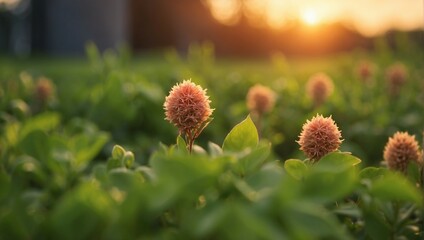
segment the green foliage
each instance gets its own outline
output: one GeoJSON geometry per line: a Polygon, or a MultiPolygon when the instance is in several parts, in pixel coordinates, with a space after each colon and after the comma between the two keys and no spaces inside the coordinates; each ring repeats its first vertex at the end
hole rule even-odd
{"type": "MultiPolygon", "coordinates": [[[[313,62],[298,62],[276,54],[271,63],[242,61],[234,62],[215,60],[211,44],[192,45],[186,58],[173,51],[167,52],[166,61],[158,58],[132,59],[126,47],[101,53],[94,44],[87,44],[88,62],[47,62],[20,74],[13,64],[0,64],[0,101],[0,239],[419,239],[423,239],[423,166],[418,164],[410,164],[406,173],[398,173],[378,165],[388,136],[397,130],[406,130],[416,134],[421,132],[423,100],[420,82],[423,72],[416,57],[401,59],[411,72],[401,98],[396,100],[385,95],[384,68],[398,58],[396,52],[390,52],[387,44],[380,41],[377,54],[363,56],[359,53],[313,62]],[[163,120],[163,103],[165,94],[175,82],[189,77],[208,89],[215,119],[197,140],[190,155],[187,144],[172,125],[163,120]],[[329,153],[315,163],[303,159],[296,141],[304,121],[317,112],[332,115],[342,131],[344,140],[340,152],[329,153]],[[245,95],[249,87],[259,82],[272,88],[278,95],[275,109],[261,120],[261,139],[251,116],[236,124],[246,114],[245,95]],[[325,104],[315,110],[303,92],[304,83],[311,74],[324,70],[334,79],[335,92],[325,104]],[[34,97],[34,82],[40,72],[51,77],[58,90],[57,101],[41,109],[34,97]],[[380,68],[370,85],[362,85],[352,71],[352,66],[361,57],[372,59],[380,68]]],[[[398,38],[405,51],[399,57],[413,50],[405,47],[405,39],[398,38]]]]}
{"type": "Polygon", "coordinates": [[[258,143],[258,134],[255,125],[249,115],[247,118],[233,128],[230,132],[226,137],[223,143],[222,147],[224,151],[239,151],[243,150],[247,148],[254,148],[258,143]]]}

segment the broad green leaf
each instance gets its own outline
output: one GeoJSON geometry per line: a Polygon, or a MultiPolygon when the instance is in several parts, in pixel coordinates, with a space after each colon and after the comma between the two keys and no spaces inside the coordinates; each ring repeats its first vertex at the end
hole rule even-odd
{"type": "Polygon", "coordinates": [[[204,210],[203,211],[201,216],[198,216],[199,221],[192,221],[192,225],[188,226],[194,231],[192,232],[199,238],[206,236],[212,232],[216,231],[216,229],[222,221],[225,217],[227,212],[226,211],[225,205],[220,205],[216,204],[209,207],[209,206],[204,210]]]}
{"type": "Polygon", "coordinates": [[[201,147],[201,146],[194,144],[192,147],[192,153],[198,155],[207,155],[207,154],[206,150],[201,147]]]}
{"type": "Polygon", "coordinates": [[[257,170],[269,155],[271,146],[270,144],[266,144],[256,148],[249,152],[245,155],[239,158],[239,159],[236,163],[235,161],[236,167],[236,168],[242,176],[247,175],[257,170]]]}
{"type": "Polygon", "coordinates": [[[50,141],[47,135],[41,130],[34,130],[26,135],[20,142],[19,145],[20,150],[28,155],[29,155],[35,158],[41,162],[44,163],[49,160],[51,147],[50,145],[50,141]]]}
{"type": "Polygon", "coordinates": [[[103,182],[105,182],[108,176],[107,173],[107,167],[103,164],[98,164],[94,166],[92,172],[95,178],[100,181],[103,182]]]}
{"type": "Polygon", "coordinates": [[[218,159],[211,161],[205,155],[172,155],[168,156],[158,153],[152,155],[150,162],[152,169],[157,175],[157,179],[162,181],[167,184],[172,184],[174,188],[185,189],[191,189],[186,193],[194,193],[199,191],[203,191],[205,187],[209,187],[212,182],[216,181],[217,177],[222,171],[222,161],[218,159]]]}
{"type": "Polygon", "coordinates": [[[156,178],[156,175],[154,171],[150,168],[145,166],[140,166],[135,169],[136,174],[137,173],[138,173],[143,176],[144,179],[151,182],[152,180],[153,182],[156,178]]]}
{"type": "Polygon", "coordinates": [[[177,143],[178,151],[182,153],[188,153],[188,151],[187,146],[185,141],[181,135],[178,135],[177,139],[177,143]]]}
{"type": "Polygon", "coordinates": [[[115,168],[109,171],[109,178],[112,184],[117,187],[121,189],[127,189],[131,187],[133,183],[137,178],[133,171],[131,171],[124,167],[120,168],[115,168]]]}
{"type": "Polygon", "coordinates": [[[87,134],[79,134],[70,139],[69,143],[69,147],[73,153],[75,157],[73,164],[75,168],[80,170],[84,168],[100,151],[109,139],[109,135],[107,133],[99,132],[98,133],[89,135],[87,134]]]}
{"type": "Polygon", "coordinates": [[[302,161],[298,159],[289,159],[284,162],[284,168],[287,173],[292,177],[298,180],[300,180],[304,178],[306,173],[308,169],[305,163],[302,161]]]}
{"type": "Polygon", "coordinates": [[[356,168],[352,168],[342,171],[335,171],[337,172],[319,170],[311,168],[303,182],[303,194],[309,199],[314,201],[323,202],[328,202],[335,201],[344,197],[348,196],[355,188],[358,181],[358,172],[356,168]]]}
{"type": "Polygon", "coordinates": [[[109,158],[107,162],[107,170],[109,170],[109,171],[113,169],[124,167],[123,164],[123,163],[122,159],[118,159],[111,157],[113,158],[109,158]]]}
{"type": "Polygon", "coordinates": [[[398,173],[393,172],[389,172],[389,173],[378,179],[373,183],[370,189],[370,193],[377,198],[384,200],[390,200],[414,202],[416,205],[422,206],[422,193],[409,181],[403,176],[398,173]]]}
{"type": "Polygon", "coordinates": [[[387,174],[388,170],[384,168],[368,167],[363,169],[362,169],[359,174],[360,178],[363,179],[368,179],[375,180],[387,174]]]}
{"type": "Polygon", "coordinates": [[[246,178],[246,182],[254,189],[259,192],[260,190],[265,189],[273,188],[279,185],[284,175],[283,169],[275,162],[268,162],[263,165],[258,171],[254,172],[246,178]]]}
{"type": "Polygon", "coordinates": [[[344,171],[360,163],[361,161],[360,159],[354,156],[349,153],[335,152],[327,154],[323,157],[315,164],[313,168],[328,171],[335,172],[344,171]]]}
{"type": "Polygon", "coordinates": [[[78,186],[73,190],[66,193],[54,207],[50,215],[53,238],[68,239],[87,239],[98,235],[98,231],[104,227],[109,221],[111,221],[113,210],[116,207],[108,193],[101,189],[99,185],[92,182],[87,182],[78,186]]]}
{"type": "Polygon", "coordinates": [[[297,239],[351,239],[351,238],[339,222],[336,217],[332,214],[326,209],[319,205],[308,203],[303,202],[299,202],[294,204],[291,208],[286,211],[282,212],[284,218],[287,225],[294,233],[297,237],[297,239]]]}
{"type": "Polygon", "coordinates": [[[253,148],[257,146],[259,139],[257,130],[255,125],[249,115],[245,120],[235,126],[226,137],[224,140],[222,149],[225,151],[231,151],[236,152],[241,151],[247,148],[253,148]]]}
{"type": "Polygon", "coordinates": [[[407,167],[407,175],[408,179],[410,179],[412,183],[416,183],[420,182],[420,170],[418,164],[415,162],[410,161],[407,167]]]}
{"type": "Polygon", "coordinates": [[[4,132],[6,140],[6,143],[10,145],[11,146],[13,146],[18,143],[19,137],[19,132],[21,125],[17,122],[11,122],[6,124],[4,132]]]}
{"type": "Polygon", "coordinates": [[[55,128],[59,125],[60,121],[60,116],[58,113],[52,112],[48,112],[46,113],[40,114],[31,118],[26,121],[25,122],[20,132],[20,137],[22,138],[24,137],[29,133],[35,130],[41,130],[46,132],[51,130],[55,128]]]}
{"type": "Polygon", "coordinates": [[[218,156],[222,155],[223,151],[221,147],[218,145],[212,142],[208,142],[208,146],[209,154],[214,157],[217,156],[218,156]]]}
{"type": "Polygon", "coordinates": [[[391,228],[387,222],[383,217],[384,216],[374,209],[364,209],[363,212],[363,216],[365,224],[365,228],[366,234],[372,237],[372,239],[389,239],[389,234],[391,230],[391,228]]]}

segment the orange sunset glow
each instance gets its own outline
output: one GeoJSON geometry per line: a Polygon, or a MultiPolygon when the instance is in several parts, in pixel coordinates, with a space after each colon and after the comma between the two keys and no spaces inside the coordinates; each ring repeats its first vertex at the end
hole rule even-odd
{"type": "Polygon", "coordinates": [[[320,18],[314,10],[308,9],[301,13],[300,18],[304,23],[308,25],[313,25],[311,26],[318,24],[320,22],[320,18]]]}
{"type": "Polygon", "coordinates": [[[251,22],[255,25],[269,26],[274,29],[281,29],[291,25],[293,22],[299,22],[309,26],[313,26],[338,22],[342,23],[355,29],[366,36],[372,36],[380,34],[391,29],[407,30],[420,29],[424,28],[424,5],[423,1],[413,0],[346,0],[342,1],[336,0],[202,0],[208,6],[213,17],[219,22],[230,25],[236,23],[243,15],[251,22]]]}

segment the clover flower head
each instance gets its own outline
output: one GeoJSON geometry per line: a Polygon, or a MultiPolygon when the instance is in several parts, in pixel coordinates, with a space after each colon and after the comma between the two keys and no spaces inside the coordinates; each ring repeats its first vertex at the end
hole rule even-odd
{"type": "Polygon", "coordinates": [[[364,60],[360,62],[357,67],[357,73],[362,81],[366,83],[370,81],[370,80],[374,74],[375,70],[375,66],[372,62],[364,60]]]}
{"type": "Polygon", "coordinates": [[[334,88],[333,83],[330,77],[323,73],[317,73],[310,78],[307,83],[306,88],[308,96],[313,100],[315,106],[318,106],[325,102],[325,101],[332,93],[334,88]]]}
{"type": "Polygon", "coordinates": [[[403,172],[407,170],[408,163],[412,161],[418,163],[420,162],[421,158],[421,153],[419,149],[419,145],[414,136],[410,135],[406,132],[397,132],[391,137],[390,137],[384,149],[384,154],[383,152],[384,159],[388,165],[389,169],[396,170],[403,172]]]}
{"type": "Polygon", "coordinates": [[[263,114],[272,110],[275,104],[275,99],[276,97],[274,91],[273,91],[269,88],[259,84],[255,85],[249,89],[246,99],[248,109],[253,113],[259,115],[263,115],[263,114]]]}
{"type": "Polygon", "coordinates": [[[297,142],[300,146],[300,150],[301,150],[305,153],[307,157],[316,162],[325,155],[338,149],[342,141],[341,137],[341,133],[331,116],[329,117],[324,117],[318,114],[310,120],[309,120],[303,125],[301,133],[297,142]]]}
{"type": "Polygon", "coordinates": [[[39,78],[36,84],[35,93],[38,99],[42,102],[46,102],[53,96],[54,86],[50,79],[49,79],[45,77],[40,77],[42,78],[39,78]]]}
{"type": "Polygon", "coordinates": [[[386,73],[386,79],[389,89],[390,95],[395,96],[399,94],[401,87],[405,84],[407,80],[408,74],[407,68],[401,63],[396,63],[387,68],[386,73]]]}
{"type": "Polygon", "coordinates": [[[170,91],[168,96],[166,96],[164,104],[165,115],[165,119],[176,126],[179,130],[180,134],[185,135],[185,136],[190,152],[194,141],[210,121],[210,117],[213,111],[210,107],[210,102],[209,98],[206,94],[206,90],[200,86],[195,84],[190,80],[186,80],[181,83],[175,85],[170,91]]]}

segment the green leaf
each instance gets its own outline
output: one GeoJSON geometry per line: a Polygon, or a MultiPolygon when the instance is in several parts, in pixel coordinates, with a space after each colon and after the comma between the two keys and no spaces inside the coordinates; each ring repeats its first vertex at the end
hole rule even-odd
{"type": "Polygon", "coordinates": [[[55,205],[50,216],[51,218],[51,226],[54,234],[53,238],[70,239],[88,239],[99,235],[99,229],[103,229],[112,218],[113,210],[115,206],[111,197],[94,182],[88,182],[80,185],[71,191],[69,191],[63,196],[59,200],[55,205]]]}
{"type": "Polygon", "coordinates": [[[187,146],[185,141],[181,135],[178,135],[177,139],[177,143],[178,151],[182,153],[188,153],[188,151],[187,146]]]}
{"type": "Polygon", "coordinates": [[[416,183],[420,182],[420,170],[418,164],[415,162],[410,161],[407,167],[407,174],[408,180],[409,178],[412,183],[416,183]]]}
{"type": "Polygon", "coordinates": [[[73,162],[73,166],[77,169],[81,170],[85,168],[88,163],[97,155],[109,139],[109,134],[103,132],[99,132],[95,134],[79,134],[70,139],[69,143],[69,147],[74,154],[75,158],[73,162]]]}
{"type": "Polygon", "coordinates": [[[148,181],[154,181],[156,179],[156,175],[154,171],[150,168],[145,166],[140,166],[135,169],[135,172],[141,174],[143,178],[144,179],[148,181]]]}
{"type": "Polygon", "coordinates": [[[314,165],[314,168],[323,170],[327,171],[336,172],[344,171],[360,163],[361,161],[360,159],[354,156],[349,153],[337,152],[333,152],[328,154],[321,158],[318,163],[314,165]]]}
{"type": "Polygon", "coordinates": [[[420,191],[409,181],[401,174],[392,172],[388,172],[387,174],[380,178],[375,181],[372,185],[370,189],[370,193],[377,198],[384,200],[391,200],[413,202],[422,207],[422,195],[420,191]]]}
{"type": "Polygon", "coordinates": [[[7,143],[11,146],[13,146],[17,144],[19,140],[19,133],[21,126],[18,122],[9,122],[11,123],[7,123],[4,130],[4,135],[7,143]]]}
{"type": "Polygon", "coordinates": [[[193,193],[196,191],[204,190],[205,187],[209,187],[212,182],[216,181],[218,175],[222,173],[223,163],[220,159],[215,159],[214,161],[210,161],[205,155],[175,155],[169,156],[158,153],[152,155],[149,161],[153,171],[157,174],[157,179],[163,181],[164,184],[174,185],[170,187],[181,189],[191,189],[185,193],[193,193]]]}
{"type": "Polygon", "coordinates": [[[362,179],[366,179],[375,180],[387,174],[388,170],[389,169],[381,168],[372,167],[369,167],[362,169],[359,174],[360,178],[362,179]]]}
{"type": "Polygon", "coordinates": [[[223,151],[221,147],[218,145],[212,142],[208,142],[208,149],[211,156],[213,156],[213,157],[222,155],[223,151]]]}
{"type": "Polygon", "coordinates": [[[110,170],[123,167],[123,164],[122,159],[109,158],[107,162],[107,170],[111,171],[110,170]]]}
{"type": "Polygon", "coordinates": [[[289,209],[282,214],[289,229],[295,233],[297,239],[351,239],[351,238],[339,222],[337,218],[326,209],[319,205],[309,203],[301,202],[301,201],[296,203],[289,209]]]}
{"type": "Polygon", "coordinates": [[[298,180],[300,180],[304,178],[306,173],[308,169],[305,163],[302,161],[298,159],[289,159],[284,162],[284,168],[287,173],[292,177],[298,180]]]}
{"type": "Polygon", "coordinates": [[[109,171],[109,178],[112,184],[117,187],[121,189],[127,189],[132,186],[132,185],[136,180],[137,182],[137,178],[133,171],[128,170],[124,167],[120,168],[115,168],[109,171]]]}
{"type": "Polygon", "coordinates": [[[28,179],[28,182],[32,182],[32,181],[36,182],[40,184],[43,184],[47,178],[41,167],[40,162],[32,157],[25,155],[21,155],[23,156],[19,156],[15,161],[16,161],[14,168],[14,172],[13,175],[21,180],[28,179]]]}
{"type": "Polygon", "coordinates": [[[119,145],[115,145],[112,150],[112,157],[115,159],[120,159],[124,158],[125,153],[125,149],[119,145]]]}
{"type": "Polygon", "coordinates": [[[20,150],[29,155],[37,159],[41,162],[46,162],[50,156],[51,149],[50,142],[50,141],[47,135],[43,131],[39,130],[34,130],[28,134],[20,141],[19,146],[20,150]]]}
{"type": "Polygon", "coordinates": [[[31,118],[26,121],[25,122],[20,132],[20,137],[22,138],[24,137],[29,133],[35,130],[41,130],[46,132],[51,130],[55,128],[59,125],[60,121],[60,116],[58,113],[52,112],[46,112],[48,113],[43,113],[38,115],[31,118]]]}
{"type": "Polygon", "coordinates": [[[264,164],[258,171],[254,172],[246,178],[246,180],[249,185],[250,186],[257,191],[259,191],[263,189],[269,189],[271,185],[273,187],[278,186],[278,185],[281,181],[283,179],[284,173],[283,169],[282,169],[276,161],[272,162],[269,162],[264,164]]]}
{"type": "Polygon", "coordinates": [[[242,172],[243,176],[251,173],[258,169],[260,166],[270,154],[271,146],[270,144],[266,144],[256,148],[246,155],[240,158],[237,164],[241,167],[242,172]]]}
{"type": "Polygon", "coordinates": [[[317,169],[311,168],[307,175],[303,183],[302,187],[302,191],[305,197],[308,199],[319,202],[328,202],[335,201],[347,196],[354,190],[357,185],[358,181],[358,173],[357,169],[353,168],[348,169],[344,171],[340,171],[336,172],[319,170],[317,169]]]}
{"type": "Polygon", "coordinates": [[[249,115],[245,120],[235,126],[226,137],[224,140],[222,148],[224,152],[227,151],[231,151],[236,152],[241,151],[247,148],[253,148],[257,146],[259,139],[257,130],[255,125],[249,115]]]}
{"type": "Polygon", "coordinates": [[[94,166],[92,172],[95,178],[100,181],[106,181],[108,175],[107,174],[107,169],[105,165],[103,164],[98,164],[94,166]]]}
{"type": "Polygon", "coordinates": [[[372,237],[372,239],[389,239],[391,228],[387,222],[383,217],[384,216],[374,209],[364,209],[363,212],[363,216],[365,223],[365,230],[366,234],[372,237]]]}

